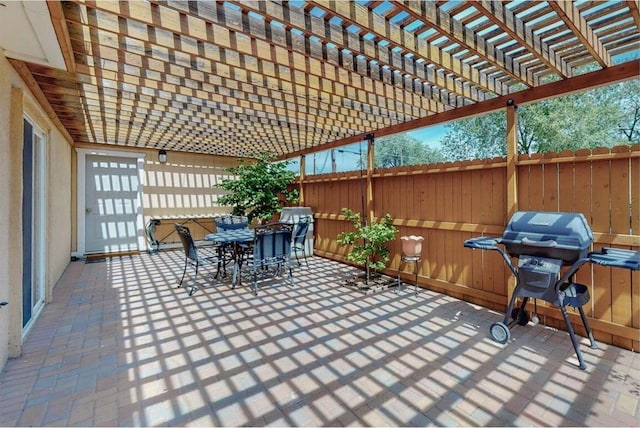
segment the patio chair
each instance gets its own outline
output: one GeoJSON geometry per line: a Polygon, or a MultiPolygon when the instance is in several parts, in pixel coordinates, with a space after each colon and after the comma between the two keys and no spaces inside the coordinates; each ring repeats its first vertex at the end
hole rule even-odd
{"type": "Polygon", "coordinates": [[[219,232],[231,230],[248,228],[249,224],[248,217],[244,216],[224,215],[219,216],[214,216],[214,223],[216,226],[216,230],[219,232]]]}
{"type": "Polygon", "coordinates": [[[245,270],[250,270],[252,274],[252,286],[254,295],[257,295],[258,289],[258,275],[263,276],[272,273],[274,276],[279,273],[284,266],[288,271],[288,278],[291,286],[294,286],[293,276],[291,263],[292,235],[293,224],[276,222],[260,226],[257,226],[254,230],[254,238],[252,251],[247,254],[245,258],[234,265],[233,276],[232,282],[234,287],[241,284],[242,269],[244,264],[245,270]]]}
{"type": "Polygon", "coordinates": [[[293,235],[292,250],[295,254],[295,257],[299,267],[301,264],[298,257],[298,251],[302,251],[308,269],[308,262],[306,254],[305,246],[306,238],[309,228],[309,223],[308,218],[302,217],[296,225],[293,235]]]}
{"type": "MultiPolygon", "coordinates": [[[[217,278],[222,264],[222,260],[220,257],[220,250],[216,256],[200,256],[197,248],[188,227],[178,224],[174,224],[175,228],[182,242],[185,255],[185,263],[182,277],[177,288],[182,286],[188,265],[191,265],[195,267],[195,273],[193,277],[193,284],[189,292],[189,296],[192,295],[197,287],[197,275],[200,266],[215,264],[217,264],[217,268],[215,278],[217,278]]],[[[210,246],[206,248],[213,248],[210,246]]]]}

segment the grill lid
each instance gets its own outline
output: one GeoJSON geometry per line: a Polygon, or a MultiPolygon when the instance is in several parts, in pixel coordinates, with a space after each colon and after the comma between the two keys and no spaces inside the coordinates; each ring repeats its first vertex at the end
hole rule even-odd
{"type": "Polygon", "coordinates": [[[504,232],[502,242],[507,245],[512,244],[531,247],[536,247],[540,249],[557,249],[583,251],[587,249],[593,241],[593,235],[585,217],[580,213],[548,212],[523,211],[514,213],[504,232]]]}

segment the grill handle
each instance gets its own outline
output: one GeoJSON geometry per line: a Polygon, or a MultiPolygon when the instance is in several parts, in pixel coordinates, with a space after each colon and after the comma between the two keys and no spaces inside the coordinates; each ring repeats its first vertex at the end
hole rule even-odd
{"type": "Polygon", "coordinates": [[[522,244],[531,246],[540,247],[551,248],[559,246],[555,240],[537,241],[532,240],[524,236],[521,240],[522,244]]]}

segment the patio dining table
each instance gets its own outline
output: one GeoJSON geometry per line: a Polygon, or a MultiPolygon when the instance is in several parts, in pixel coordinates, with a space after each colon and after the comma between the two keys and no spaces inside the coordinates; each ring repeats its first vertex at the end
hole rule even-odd
{"type": "Polygon", "coordinates": [[[207,241],[211,241],[218,244],[225,245],[231,245],[239,243],[245,243],[253,241],[254,237],[254,233],[253,229],[245,228],[241,229],[237,229],[229,230],[208,234],[203,238],[207,241]]]}
{"type": "Polygon", "coordinates": [[[205,236],[204,240],[219,244],[219,256],[224,260],[225,251],[229,249],[231,250],[231,257],[224,264],[224,274],[226,277],[226,264],[232,261],[236,263],[241,262],[246,249],[247,248],[243,248],[242,244],[252,243],[254,239],[254,229],[243,228],[241,229],[233,229],[209,234],[205,236]]]}

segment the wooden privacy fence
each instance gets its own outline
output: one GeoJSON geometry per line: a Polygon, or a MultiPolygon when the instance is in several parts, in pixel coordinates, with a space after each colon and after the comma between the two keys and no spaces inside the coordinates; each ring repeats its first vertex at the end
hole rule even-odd
{"type": "MultiPolygon", "coordinates": [[[[419,272],[419,284],[423,287],[457,297],[467,301],[501,311],[505,311],[515,280],[498,253],[469,250],[463,247],[464,240],[480,235],[501,236],[508,221],[507,191],[517,191],[517,210],[582,212],[589,221],[594,233],[594,251],[604,246],[640,250],[640,145],[540,155],[519,155],[516,163],[517,189],[508,189],[506,158],[382,169],[377,169],[371,174],[372,196],[364,205],[378,218],[389,212],[399,230],[398,239],[389,246],[393,255],[387,273],[395,274],[400,262],[400,235],[424,235],[423,257],[419,272]]],[[[640,272],[588,264],[579,270],[576,280],[590,287],[591,299],[585,309],[596,338],[637,352],[640,346],[640,272]]],[[[339,233],[353,228],[340,214],[341,208],[348,207],[358,212],[362,211],[363,178],[358,170],[353,172],[308,176],[303,179],[304,205],[312,207],[315,218],[315,254],[344,262],[348,249],[338,246],[335,240],[339,233]]],[[[545,324],[560,328],[564,326],[560,310],[540,300],[537,311],[545,324]]],[[[577,312],[570,317],[577,321],[577,312]]],[[[406,280],[412,278],[407,271],[406,280]]]]}

